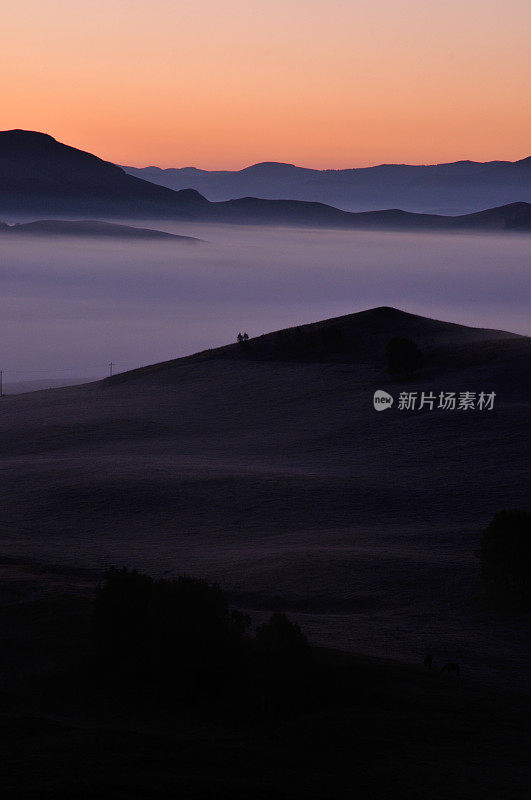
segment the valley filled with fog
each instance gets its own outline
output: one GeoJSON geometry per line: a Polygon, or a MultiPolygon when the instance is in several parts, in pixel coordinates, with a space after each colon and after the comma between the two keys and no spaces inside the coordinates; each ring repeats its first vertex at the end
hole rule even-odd
{"type": "Polygon", "coordinates": [[[108,374],[111,360],[115,372],[229,343],[241,329],[252,337],[269,331],[388,304],[424,316],[475,326],[498,328],[530,334],[527,312],[529,296],[529,238],[525,235],[404,233],[300,229],[157,222],[149,221],[145,226],[201,238],[202,242],[114,240],[96,236],[32,236],[3,239],[0,272],[2,335],[0,369],[4,369],[4,384],[46,382],[98,378],[108,374]]]}
{"type": "Polygon", "coordinates": [[[279,595],[314,643],[415,662],[426,648],[491,681],[510,673],[513,683],[522,682],[528,657],[519,621],[494,620],[479,603],[477,549],[482,529],[500,508],[523,508],[528,359],[526,339],[489,335],[451,326],[442,336],[426,316],[466,325],[528,333],[528,236],[510,235],[443,235],[160,223],[167,231],[200,238],[200,242],[61,235],[10,235],[2,241],[1,291],[2,337],[0,360],[5,390],[0,425],[5,463],[3,552],[8,558],[100,571],[113,562],[159,574],[185,572],[219,582],[255,620],[279,595]],[[233,342],[240,330],[250,336],[381,306],[394,306],[422,317],[379,310],[343,323],[354,326],[348,338],[365,357],[346,363],[284,360],[282,349],[263,360],[248,357],[203,359],[55,392],[14,396],[17,391],[108,376],[112,360],[114,373],[233,342]],[[495,391],[496,411],[374,414],[372,396],[382,386],[398,389],[385,369],[384,349],[398,326],[429,352],[438,352],[429,370],[416,376],[414,390],[495,391]]]}

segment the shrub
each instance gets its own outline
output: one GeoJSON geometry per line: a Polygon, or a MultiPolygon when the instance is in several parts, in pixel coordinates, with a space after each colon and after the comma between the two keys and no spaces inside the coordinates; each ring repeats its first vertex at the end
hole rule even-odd
{"type": "Polygon", "coordinates": [[[402,337],[394,337],[387,343],[386,350],[387,369],[390,374],[405,374],[414,372],[420,367],[423,361],[423,356],[416,343],[408,338],[402,337]]]}
{"type": "Polygon", "coordinates": [[[112,569],[107,572],[97,592],[95,608],[95,635],[100,664],[107,670],[119,675],[125,680],[155,680],[164,683],[178,680],[195,683],[208,682],[228,674],[242,647],[244,632],[250,620],[241,613],[229,610],[227,600],[221,589],[204,581],[182,576],[175,580],[155,580],[149,576],[125,569],[112,569]]]}
{"type": "Polygon", "coordinates": [[[308,659],[309,647],[307,639],[297,624],[290,621],[283,612],[275,612],[267,623],[262,624],[257,630],[256,635],[257,642],[264,654],[271,659],[278,659],[286,663],[308,659]]]}
{"type": "Polygon", "coordinates": [[[487,590],[510,602],[531,605],[531,514],[522,510],[503,510],[495,515],[483,533],[478,553],[480,559],[482,575],[487,590]]]}

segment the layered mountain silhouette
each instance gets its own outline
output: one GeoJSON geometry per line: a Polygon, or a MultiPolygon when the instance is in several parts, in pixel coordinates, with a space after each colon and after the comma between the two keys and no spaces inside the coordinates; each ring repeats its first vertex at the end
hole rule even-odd
{"type": "Polygon", "coordinates": [[[318,227],[403,230],[412,229],[451,230],[456,229],[501,230],[531,230],[531,204],[518,202],[479,213],[453,217],[428,214],[417,214],[397,209],[352,213],[321,203],[295,200],[272,200],[249,197],[221,202],[210,202],[193,188],[174,191],[130,175],[120,168],[93,155],[60,143],[47,134],[17,130],[0,132],[0,213],[33,216],[44,214],[53,217],[77,217],[167,219],[238,224],[281,224],[318,227]]]}
{"type": "Polygon", "coordinates": [[[123,167],[130,174],[176,190],[189,187],[197,190],[213,201],[229,200],[244,196],[252,196],[270,199],[293,199],[325,203],[349,211],[362,211],[393,207],[416,212],[451,214],[469,213],[519,200],[531,202],[531,157],[514,162],[496,161],[482,163],[467,161],[426,166],[402,165],[383,165],[365,168],[336,170],[317,170],[298,167],[291,164],[268,162],[253,165],[238,171],[207,171],[194,168],[162,169],[153,166],[144,168],[123,167]]]}

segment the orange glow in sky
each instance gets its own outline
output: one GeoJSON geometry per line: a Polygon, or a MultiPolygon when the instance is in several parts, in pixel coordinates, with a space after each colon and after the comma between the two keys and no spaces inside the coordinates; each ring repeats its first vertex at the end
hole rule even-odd
{"type": "Polygon", "coordinates": [[[305,166],[339,168],[390,162],[432,163],[462,159],[516,159],[531,155],[531,47],[531,4],[524,0],[299,0],[25,0],[2,8],[0,129],[21,128],[45,131],[62,141],[122,164],[236,169],[264,160],[285,161],[305,166]]]}

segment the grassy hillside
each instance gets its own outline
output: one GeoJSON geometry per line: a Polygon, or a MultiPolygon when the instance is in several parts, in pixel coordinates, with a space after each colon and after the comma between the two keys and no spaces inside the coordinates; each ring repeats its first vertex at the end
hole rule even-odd
{"type": "Polygon", "coordinates": [[[295,329],[80,386],[2,398],[1,404],[3,553],[12,557],[98,569],[110,563],[137,566],[157,574],[187,571],[222,583],[235,601],[257,615],[274,606],[278,595],[317,643],[417,661],[427,647],[440,651],[440,657],[463,662],[470,673],[496,680],[524,681],[523,641],[518,624],[493,623],[476,607],[478,566],[474,554],[484,527],[501,507],[525,507],[530,350],[529,339],[497,331],[469,329],[384,308],[295,329]],[[396,405],[400,391],[497,392],[493,411],[399,411],[396,405]],[[425,366],[411,378],[390,377],[386,372],[385,343],[394,335],[412,336],[426,357],[425,366]],[[384,389],[396,397],[393,408],[381,414],[373,411],[374,390],[384,389]],[[335,336],[320,334],[331,327],[340,331],[340,347],[335,336]]]}

